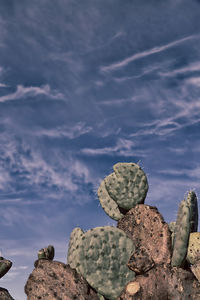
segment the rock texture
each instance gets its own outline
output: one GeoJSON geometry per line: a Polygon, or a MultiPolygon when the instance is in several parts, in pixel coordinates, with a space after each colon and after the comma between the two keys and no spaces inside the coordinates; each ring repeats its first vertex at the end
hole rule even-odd
{"type": "Polygon", "coordinates": [[[136,276],[136,279],[128,284],[117,300],[180,300],[200,300],[200,286],[199,282],[195,279],[193,274],[186,270],[179,268],[164,265],[160,265],[153,268],[144,274],[136,276]]]}
{"type": "MultiPolygon", "coordinates": [[[[25,291],[28,297],[27,300],[36,300],[40,299],[47,300],[73,300],[77,299],[84,300],[200,300],[200,282],[197,280],[200,268],[199,265],[191,267],[189,261],[182,268],[171,265],[172,252],[172,245],[171,234],[168,224],[164,222],[162,215],[158,212],[157,208],[152,206],[142,204],[138,204],[127,212],[117,223],[117,227],[125,232],[126,236],[132,240],[135,246],[130,252],[130,256],[127,261],[127,266],[132,272],[134,276],[127,283],[116,297],[105,297],[97,293],[97,289],[90,286],[83,276],[77,273],[76,269],[73,269],[63,263],[46,259],[40,259],[36,261],[35,267],[26,284],[25,291]],[[192,268],[196,268],[193,275],[192,268]]],[[[95,267],[96,255],[91,262],[91,266],[95,267]]],[[[79,240],[76,240],[76,249],[80,244],[79,240]]],[[[102,269],[97,272],[108,272],[102,269]]],[[[82,253],[89,253],[87,250],[82,253]]],[[[100,284],[104,285],[104,282],[100,284]]]]}
{"type": "MultiPolygon", "coordinates": [[[[164,222],[162,215],[158,211],[156,207],[151,206],[143,204],[139,204],[127,212],[125,216],[120,219],[117,224],[117,227],[125,232],[129,238],[133,240],[135,246],[139,253],[141,253],[141,260],[144,260],[144,265],[148,259],[149,262],[154,261],[155,264],[170,263],[171,259],[172,246],[171,243],[171,235],[168,224],[164,222]],[[142,251],[145,251],[145,256],[142,255],[142,251]],[[146,258],[148,254],[149,258],[146,258]]],[[[140,270],[143,272],[143,269],[140,270]]]]}
{"type": "Polygon", "coordinates": [[[97,293],[92,289],[86,281],[81,275],[77,273],[75,269],[72,269],[67,265],[61,262],[44,259],[36,260],[35,267],[32,273],[29,277],[27,282],[25,286],[25,292],[27,296],[27,300],[36,300],[40,299],[45,300],[99,300],[97,293]]]}
{"type": "Polygon", "coordinates": [[[14,298],[12,298],[7,289],[3,288],[0,287],[0,300],[14,300],[14,298]]]}

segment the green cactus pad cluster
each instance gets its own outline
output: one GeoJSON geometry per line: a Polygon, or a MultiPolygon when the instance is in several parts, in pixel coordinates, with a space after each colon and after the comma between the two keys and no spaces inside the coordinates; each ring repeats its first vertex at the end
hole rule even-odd
{"type": "Polygon", "coordinates": [[[187,258],[186,256],[187,261],[191,264],[195,264],[199,259],[200,261],[200,232],[194,232],[190,234],[188,247],[187,254],[187,258]]]}
{"type": "Polygon", "coordinates": [[[148,185],[147,178],[144,172],[140,167],[140,166],[134,163],[118,163],[113,166],[114,172],[107,176],[103,181],[100,186],[98,190],[98,194],[99,200],[103,208],[108,215],[113,219],[117,221],[123,217],[123,211],[127,211],[134,207],[135,205],[139,204],[143,204],[148,190],[148,185]]]}
{"type": "Polygon", "coordinates": [[[53,260],[55,253],[54,247],[51,245],[50,245],[46,248],[42,248],[42,249],[38,251],[38,259],[46,259],[53,260]]]}
{"type": "Polygon", "coordinates": [[[185,199],[180,203],[177,218],[176,225],[174,230],[173,249],[172,260],[171,264],[176,267],[180,267],[184,266],[185,261],[187,253],[187,251],[189,240],[190,233],[196,229],[197,229],[198,225],[198,212],[197,199],[195,194],[192,190],[188,194],[186,201],[185,199]]]}
{"type": "Polygon", "coordinates": [[[75,232],[70,240],[71,250],[69,247],[68,258],[68,262],[71,268],[75,266],[76,271],[81,274],[94,289],[100,294],[109,299],[114,300],[117,298],[128,282],[134,279],[135,273],[128,268],[127,264],[131,254],[135,251],[135,247],[131,239],[129,239],[123,231],[115,227],[109,226],[99,227],[89,230],[82,235],[80,231],[75,232]],[[78,244],[77,241],[74,237],[78,232],[80,235],[78,244]]]}

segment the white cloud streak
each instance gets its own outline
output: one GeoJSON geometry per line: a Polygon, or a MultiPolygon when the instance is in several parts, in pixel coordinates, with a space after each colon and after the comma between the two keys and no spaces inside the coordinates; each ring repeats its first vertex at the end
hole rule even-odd
{"type": "MultiPolygon", "coordinates": [[[[175,76],[179,74],[183,74],[188,73],[200,71],[200,62],[197,62],[190,64],[187,66],[186,67],[178,68],[172,71],[166,72],[159,72],[159,76],[160,75],[164,77],[171,77],[175,76]]],[[[192,78],[191,78],[192,80],[194,79],[192,78]]]]}
{"type": "Polygon", "coordinates": [[[21,99],[29,96],[30,97],[34,97],[40,95],[44,95],[52,99],[62,99],[64,98],[63,94],[60,93],[56,91],[52,91],[49,85],[44,85],[40,87],[32,87],[34,86],[29,87],[25,87],[22,85],[18,85],[17,88],[16,92],[6,95],[0,97],[0,103],[13,100],[21,99]]]}
{"type": "MultiPolygon", "coordinates": [[[[187,99],[185,95],[179,100],[179,95],[175,100],[173,95],[167,95],[167,105],[172,111],[171,115],[165,117],[164,113],[167,111],[165,101],[162,102],[159,98],[159,104],[164,115],[160,115],[157,112],[157,118],[151,122],[147,124],[143,123],[143,128],[129,135],[131,137],[146,135],[154,135],[163,136],[171,134],[187,126],[196,124],[200,122],[200,117],[199,113],[200,109],[200,101],[195,99],[192,101],[187,99]],[[182,118],[182,122],[178,121],[182,118]]],[[[155,110],[155,103],[152,104],[152,109],[155,110]]],[[[149,102],[149,104],[151,110],[151,105],[149,102]]],[[[158,106],[156,106],[156,107],[158,111],[158,106]]],[[[183,94],[185,93],[183,90],[183,94]]]]}
{"type": "Polygon", "coordinates": [[[78,122],[78,123],[72,126],[63,126],[57,127],[53,129],[47,129],[37,130],[39,131],[35,134],[40,136],[42,135],[54,138],[62,138],[66,137],[70,139],[73,139],[78,137],[82,135],[90,132],[93,130],[92,127],[88,126],[86,126],[84,122],[78,122]]]}
{"type": "Polygon", "coordinates": [[[92,148],[86,148],[81,150],[82,153],[89,155],[120,155],[124,156],[139,155],[142,157],[147,156],[147,152],[143,150],[135,150],[134,148],[135,144],[133,141],[126,139],[119,138],[117,141],[116,145],[111,147],[97,148],[96,149],[92,148]]]}
{"type": "Polygon", "coordinates": [[[101,71],[105,72],[109,72],[122,68],[126,66],[130,63],[134,61],[154,54],[159,53],[166,50],[185,42],[193,39],[197,37],[196,35],[192,35],[172,42],[164,45],[162,46],[154,47],[151,49],[143,51],[144,52],[137,53],[122,60],[118,62],[114,63],[110,65],[101,67],[101,71]]]}
{"type": "Polygon", "coordinates": [[[0,83],[0,88],[3,88],[8,87],[6,84],[0,83]]]}

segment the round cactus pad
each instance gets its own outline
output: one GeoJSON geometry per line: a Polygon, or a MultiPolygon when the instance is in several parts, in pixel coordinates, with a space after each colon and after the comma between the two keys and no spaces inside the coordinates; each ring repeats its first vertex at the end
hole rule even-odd
{"type": "Polygon", "coordinates": [[[135,273],[127,267],[127,263],[131,255],[135,249],[133,242],[129,239],[123,231],[115,227],[109,226],[99,227],[89,230],[81,236],[76,254],[76,271],[81,274],[96,291],[102,295],[112,300],[116,299],[124,288],[127,283],[135,278],[135,273]]]}
{"type": "Polygon", "coordinates": [[[146,176],[142,169],[137,164],[133,163],[118,163],[113,166],[114,172],[108,176],[104,179],[106,188],[111,198],[117,203],[119,207],[129,210],[137,204],[143,203],[147,193],[148,189],[148,184],[146,176]]]}
{"type": "Polygon", "coordinates": [[[142,169],[137,164],[133,163],[118,163],[113,166],[114,172],[107,176],[102,182],[98,190],[98,194],[99,200],[106,214],[116,221],[120,220],[127,211],[136,205],[144,203],[145,198],[148,190],[148,184],[146,176],[142,169]]]}
{"type": "Polygon", "coordinates": [[[189,263],[194,264],[199,260],[200,260],[200,232],[192,232],[194,233],[190,233],[189,242],[188,247],[187,256],[186,258],[189,263]]]}

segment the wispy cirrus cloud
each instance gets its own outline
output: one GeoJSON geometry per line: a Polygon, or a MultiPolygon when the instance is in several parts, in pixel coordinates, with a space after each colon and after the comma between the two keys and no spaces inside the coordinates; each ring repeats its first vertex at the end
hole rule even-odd
{"type": "Polygon", "coordinates": [[[8,101],[15,100],[27,97],[34,97],[38,95],[44,95],[50,98],[55,99],[63,99],[64,97],[62,93],[56,91],[52,91],[49,85],[48,84],[40,87],[36,87],[32,86],[28,87],[24,87],[23,85],[19,85],[17,86],[17,90],[13,93],[8,94],[0,97],[0,103],[2,103],[8,101]]]}
{"type": "Polygon", "coordinates": [[[3,83],[0,83],[0,88],[4,88],[9,86],[3,83]]]}
{"type": "Polygon", "coordinates": [[[147,152],[146,151],[141,149],[139,150],[135,149],[134,146],[136,146],[135,142],[129,139],[119,138],[118,139],[115,146],[99,148],[85,148],[81,150],[82,153],[90,155],[120,155],[124,156],[139,155],[142,157],[146,156],[147,154],[147,152]]]}
{"type": "MultiPolygon", "coordinates": [[[[51,188],[56,188],[57,192],[61,194],[65,192],[73,193],[80,188],[80,182],[88,183],[92,183],[93,179],[87,166],[77,158],[68,155],[66,161],[64,154],[62,152],[53,152],[51,159],[45,159],[45,155],[43,156],[41,152],[35,149],[31,149],[27,143],[25,142],[20,143],[14,140],[10,141],[8,137],[4,137],[4,141],[1,141],[2,149],[0,152],[0,163],[2,176],[0,176],[0,188],[4,193],[8,191],[10,192],[14,192],[13,187],[16,180],[20,180],[21,184],[28,186],[34,191],[40,189],[51,194],[51,188]]],[[[18,198],[18,202],[20,202],[19,196],[18,198]]],[[[32,199],[29,204],[32,204],[32,199]]]]}
{"type": "Polygon", "coordinates": [[[101,67],[100,70],[104,72],[109,72],[122,68],[126,66],[130,63],[137,60],[151,55],[154,54],[164,51],[180,44],[193,39],[197,37],[197,35],[193,35],[186,37],[169,43],[162,46],[153,47],[152,49],[146,50],[135,54],[118,62],[114,63],[110,65],[101,67]]]}
{"type": "MultiPolygon", "coordinates": [[[[181,130],[186,127],[194,125],[200,122],[199,109],[200,111],[200,102],[195,99],[189,99],[188,91],[185,91],[183,87],[181,98],[177,93],[177,99],[173,94],[173,96],[169,93],[166,94],[167,98],[167,102],[163,100],[159,99],[159,102],[157,108],[155,119],[147,123],[143,123],[142,129],[139,129],[133,133],[130,133],[130,137],[142,136],[147,135],[154,135],[163,136],[176,133],[179,130],[181,130]],[[166,107],[166,102],[167,104],[168,107],[166,107]],[[159,105],[160,107],[160,112],[159,109],[159,105]],[[165,112],[168,111],[168,114],[165,112]]],[[[149,109],[155,111],[155,103],[149,103],[149,109]]]]}
{"type": "MultiPolygon", "coordinates": [[[[200,70],[200,63],[199,61],[194,63],[189,64],[186,66],[179,68],[177,68],[171,71],[165,72],[159,72],[159,76],[160,75],[164,77],[171,77],[181,74],[186,74],[194,72],[199,72],[200,70]]],[[[191,80],[193,79],[192,77],[191,80]]]]}
{"type": "Polygon", "coordinates": [[[196,180],[199,180],[200,178],[200,165],[197,165],[197,166],[191,169],[187,168],[189,169],[182,168],[184,169],[176,170],[171,169],[169,170],[160,170],[159,173],[162,174],[170,175],[181,176],[186,176],[192,178],[196,180]]]}
{"type": "Polygon", "coordinates": [[[190,84],[197,87],[200,87],[200,77],[194,77],[186,79],[186,83],[190,84]]]}
{"type": "Polygon", "coordinates": [[[92,131],[93,130],[92,127],[88,126],[83,122],[79,122],[71,126],[63,125],[65,126],[59,126],[55,128],[51,129],[40,129],[35,133],[34,134],[41,136],[47,136],[53,138],[63,138],[68,137],[66,138],[72,139],[76,138],[84,134],[86,134],[92,131]]]}

